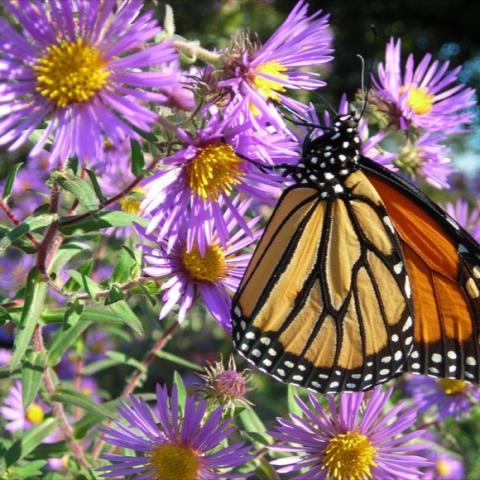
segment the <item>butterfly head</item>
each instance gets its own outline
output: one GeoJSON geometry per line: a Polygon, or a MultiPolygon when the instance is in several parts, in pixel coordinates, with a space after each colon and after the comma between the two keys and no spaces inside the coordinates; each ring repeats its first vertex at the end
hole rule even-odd
{"type": "Polygon", "coordinates": [[[360,157],[360,140],[358,134],[358,119],[354,112],[336,116],[331,126],[320,136],[312,140],[306,141],[303,148],[302,158],[292,175],[298,183],[311,185],[333,194],[342,192],[341,186],[344,178],[357,169],[357,164],[360,157]]]}

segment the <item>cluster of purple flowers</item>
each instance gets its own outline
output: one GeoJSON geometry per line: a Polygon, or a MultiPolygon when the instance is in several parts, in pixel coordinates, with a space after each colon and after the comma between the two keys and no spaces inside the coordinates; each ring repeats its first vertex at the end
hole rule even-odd
{"type": "Polygon", "coordinates": [[[425,180],[437,188],[449,187],[448,178],[453,172],[449,149],[445,143],[448,136],[464,133],[466,128],[472,121],[474,112],[471,108],[475,103],[475,90],[458,83],[459,67],[449,71],[449,62],[440,63],[432,60],[432,54],[426,54],[416,67],[413,55],[409,55],[404,68],[402,69],[401,40],[391,38],[386,47],[385,62],[378,65],[378,74],[372,76],[373,90],[370,97],[371,101],[370,109],[372,116],[380,127],[396,139],[397,148],[385,164],[389,168],[402,171],[417,180],[425,180]]]}

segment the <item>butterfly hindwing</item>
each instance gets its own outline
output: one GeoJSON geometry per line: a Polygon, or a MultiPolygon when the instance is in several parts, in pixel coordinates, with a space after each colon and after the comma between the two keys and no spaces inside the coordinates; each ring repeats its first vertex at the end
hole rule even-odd
{"type": "Polygon", "coordinates": [[[479,383],[480,379],[479,360],[480,316],[480,258],[478,245],[467,232],[424,195],[402,179],[367,159],[362,159],[361,164],[368,177],[380,194],[400,238],[413,290],[414,316],[414,348],[409,359],[408,370],[414,373],[421,373],[439,377],[447,377],[479,383]]]}
{"type": "Polygon", "coordinates": [[[243,355],[261,369],[282,380],[322,391],[361,390],[385,381],[403,371],[412,345],[413,327],[410,288],[402,253],[391,222],[379,196],[366,177],[357,170],[344,179],[344,192],[326,198],[318,188],[295,185],[284,192],[256,250],[233,302],[233,332],[235,345],[243,355]]]}

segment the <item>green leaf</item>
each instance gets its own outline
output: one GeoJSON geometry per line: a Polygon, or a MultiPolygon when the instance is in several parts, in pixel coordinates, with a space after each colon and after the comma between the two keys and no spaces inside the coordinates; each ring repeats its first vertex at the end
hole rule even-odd
{"type": "Polygon", "coordinates": [[[98,414],[89,412],[89,413],[84,414],[82,418],[72,426],[74,431],[75,438],[80,439],[85,438],[90,432],[91,434],[92,429],[96,427],[101,423],[104,418],[103,416],[98,414]]]}
{"type": "Polygon", "coordinates": [[[113,285],[105,301],[105,306],[110,305],[115,303],[121,300],[124,300],[125,296],[125,295],[119,287],[115,285],[113,285]]]}
{"type": "Polygon", "coordinates": [[[100,203],[101,204],[106,203],[107,199],[103,193],[99,184],[96,176],[93,171],[89,170],[91,169],[86,169],[86,171],[92,185],[96,195],[100,203]]]}
{"type": "Polygon", "coordinates": [[[124,248],[120,253],[120,257],[112,273],[111,279],[113,283],[125,283],[132,279],[133,273],[138,273],[139,267],[138,263],[136,258],[131,255],[129,251],[124,248]]]}
{"type": "Polygon", "coordinates": [[[57,272],[72,259],[72,258],[80,253],[88,251],[90,248],[88,244],[83,242],[69,242],[62,245],[54,257],[49,267],[48,272],[57,272]]]}
{"type": "Polygon", "coordinates": [[[46,356],[46,352],[30,352],[27,356],[25,361],[22,364],[22,399],[24,411],[28,408],[37,394],[41,384],[44,370],[46,356]]]}
{"type": "Polygon", "coordinates": [[[301,417],[303,416],[302,411],[295,400],[295,396],[298,395],[298,390],[296,386],[289,384],[288,385],[288,393],[287,395],[289,412],[301,417]]]}
{"type": "Polygon", "coordinates": [[[242,410],[238,416],[241,424],[246,432],[254,432],[259,435],[263,438],[263,442],[253,442],[257,444],[254,446],[261,448],[262,445],[269,444],[272,442],[272,438],[267,432],[266,428],[261,420],[252,408],[246,408],[242,410]]]}
{"type": "Polygon", "coordinates": [[[11,168],[6,178],[2,196],[3,199],[7,199],[10,195],[12,191],[15,179],[17,174],[19,170],[23,165],[23,164],[24,163],[20,162],[15,164],[11,168]]]}
{"type": "Polygon", "coordinates": [[[61,232],[68,235],[79,229],[86,233],[105,228],[130,226],[136,223],[145,226],[147,222],[145,219],[137,215],[131,213],[120,211],[111,211],[107,212],[99,212],[83,220],[74,223],[61,225],[63,223],[72,221],[75,217],[61,217],[59,228],[61,232]]]}
{"type": "Polygon", "coordinates": [[[113,351],[109,351],[105,353],[107,357],[117,362],[117,364],[121,364],[131,366],[143,372],[146,372],[146,367],[138,360],[122,352],[113,351]]]}
{"type": "Polygon", "coordinates": [[[132,172],[135,177],[139,176],[142,172],[144,168],[145,164],[144,157],[142,150],[139,144],[135,139],[131,139],[131,166],[132,172]]]}
{"type": "Polygon", "coordinates": [[[185,385],[181,376],[176,370],[174,373],[173,382],[176,387],[177,387],[178,397],[178,401],[179,407],[182,412],[184,412],[187,393],[185,385]]]}
{"type": "Polygon", "coordinates": [[[92,299],[96,298],[96,297],[101,290],[101,288],[98,283],[86,275],[74,270],[70,270],[68,273],[80,286],[82,290],[86,292],[92,299]]]}
{"type": "Polygon", "coordinates": [[[7,467],[11,466],[29,454],[49,435],[58,427],[58,421],[53,418],[48,418],[38,425],[24,432],[23,436],[19,440],[15,441],[5,454],[5,459],[7,467]]]}
{"type": "Polygon", "coordinates": [[[94,401],[84,394],[75,390],[66,388],[59,388],[56,393],[52,396],[52,401],[58,401],[66,405],[76,405],[84,410],[98,415],[104,418],[114,418],[115,414],[115,408],[108,408],[103,404],[94,401]]]}
{"type": "Polygon", "coordinates": [[[88,210],[95,210],[98,208],[99,204],[98,198],[92,185],[89,181],[79,178],[69,171],[63,172],[58,172],[58,171],[52,174],[52,178],[65,190],[69,192],[78,200],[79,204],[86,208],[88,210]]]}
{"type": "Polygon", "coordinates": [[[14,242],[19,239],[27,233],[32,232],[41,228],[45,227],[49,225],[58,219],[58,214],[46,214],[33,217],[29,217],[26,219],[19,225],[13,229],[8,231],[4,237],[0,241],[0,255],[2,255],[9,246],[14,242]]]}
{"type": "Polygon", "coordinates": [[[143,334],[143,325],[135,314],[128,305],[125,299],[117,302],[105,307],[109,309],[118,316],[117,321],[121,321],[127,325],[138,334],[141,335],[143,334]]]}
{"type": "Polygon", "coordinates": [[[93,375],[97,373],[106,369],[111,368],[120,364],[121,364],[121,361],[112,359],[103,359],[98,361],[90,363],[83,368],[83,373],[88,376],[93,375]]]}
{"type": "MultiPolygon", "coordinates": [[[[36,247],[31,243],[30,239],[22,236],[11,243],[11,245],[19,249],[28,254],[32,254],[37,252],[36,247]]],[[[9,232],[11,232],[11,228],[4,225],[0,225],[0,240],[7,236],[9,232]]]]}
{"type": "MultiPolygon", "coordinates": [[[[94,261],[91,257],[76,270],[80,275],[88,276],[92,273],[94,265],[94,261]]],[[[81,288],[82,284],[81,282],[77,282],[74,278],[70,277],[67,281],[64,286],[64,290],[71,292],[76,292],[81,288]]]]}
{"type": "Polygon", "coordinates": [[[155,145],[157,141],[157,137],[153,133],[142,130],[132,124],[130,124],[130,125],[136,133],[137,133],[143,138],[149,142],[155,145]]]}
{"type": "Polygon", "coordinates": [[[93,318],[87,319],[83,314],[84,307],[82,305],[74,304],[66,309],[64,320],[64,328],[58,331],[53,338],[48,354],[48,365],[52,367],[58,364],[64,353],[93,322],[93,318]]]}
{"type": "Polygon", "coordinates": [[[42,281],[41,275],[35,266],[29,273],[27,279],[25,293],[25,301],[19,326],[15,336],[14,352],[10,364],[10,369],[14,370],[19,364],[31,342],[32,336],[35,328],[40,318],[44,305],[48,288],[47,282],[42,281]]]}
{"type": "Polygon", "coordinates": [[[24,465],[14,466],[9,469],[9,474],[13,476],[13,478],[19,478],[32,479],[34,476],[42,474],[42,468],[47,464],[47,460],[33,460],[24,465]]]}
{"type": "Polygon", "coordinates": [[[204,369],[198,365],[172,353],[161,350],[162,351],[155,352],[156,356],[160,358],[164,359],[177,364],[188,368],[198,372],[203,372],[204,369]]]}

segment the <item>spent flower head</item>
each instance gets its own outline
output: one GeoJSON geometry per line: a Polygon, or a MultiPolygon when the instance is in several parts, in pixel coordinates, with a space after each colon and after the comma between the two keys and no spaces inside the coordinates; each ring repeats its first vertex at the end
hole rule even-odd
{"type": "Polygon", "coordinates": [[[296,401],[303,414],[302,418],[292,413],[289,419],[278,418],[278,424],[272,435],[280,443],[271,448],[281,452],[295,453],[297,455],[272,461],[280,474],[286,473],[295,474],[291,479],[300,480],[341,480],[345,479],[360,480],[371,478],[382,480],[404,479],[411,480],[423,478],[420,468],[430,463],[418,453],[426,447],[418,440],[424,435],[422,431],[404,432],[415,424],[417,416],[415,409],[406,409],[402,402],[383,414],[382,413],[392,393],[391,389],[385,392],[379,387],[375,387],[367,401],[364,393],[343,393],[339,395],[338,410],[331,394],[327,396],[330,414],[320,403],[316,395],[310,393],[308,397],[310,405],[297,397],[296,401]]]}
{"type": "Polygon", "coordinates": [[[427,132],[414,141],[407,139],[401,148],[394,162],[395,167],[417,180],[424,180],[437,188],[448,188],[449,184],[449,177],[454,171],[452,163],[449,157],[449,149],[444,143],[446,139],[444,133],[434,132],[427,132]]]}
{"type": "Polygon", "coordinates": [[[245,406],[251,404],[246,397],[249,390],[249,385],[250,377],[249,372],[245,370],[241,372],[238,371],[233,355],[231,355],[225,368],[223,358],[219,361],[205,366],[204,373],[200,375],[204,382],[199,388],[200,392],[204,394],[207,399],[212,399],[228,408],[234,409],[237,406],[241,405],[245,406]]]}
{"type": "Polygon", "coordinates": [[[223,407],[219,406],[207,415],[208,402],[204,400],[197,401],[194,396],[187,396],[182,415],[180,409],[177,389],[174,385],[170,399],[166,387],[157,386],[157,402],[154,410],[142,400],[130,396],[130,407],[123,402],[118,412],[123,422],[116,420],[115,427],[105,429],[105,440],[115,446],[135,451],[136,455],[108,454],[103,456],[112,463],[100,469],[106,478],[122,478],[133,474],[146,479],[177,480],[212,480],[245,478],[245,474],[237,474],[231,471],[252,459],[248,453],[249,448],[242,443],[226,443],[234,432],[231,420],[222,420],[223,407]]]}
{"type": "Polygon", "coordinates": [[[51,140],[50,163],[54,165],[76,155],[82,160],[102,158],[104,138],[108,138],[112,144],[118,144],[126,137],[138,137],[132,125],[148,131],[158,115],[140,104],[145,101],[161,104],[167,99],[160,90],[169,87],[177,78],[170,68],[164,71],[157,68],[175,61],[177,56],[170,41],[165,41],[150,45],[146,43],[161,33],[152,11],[141,13],[143,2],[136,0],[119,3],[113,0],[85,2],[66,0],[46,3],[27,0],[7,0],[3,5],[22,28],[21,33],[4,19],[0,19],[0,43],[2,50],[0,73],[3,84],[0,88],[0,101],[11,107],[0,123],[0,145],[8,145],[14,149],[25,143],[34,131],[47,122],[31,153],[35,155],[51,140]]]}

